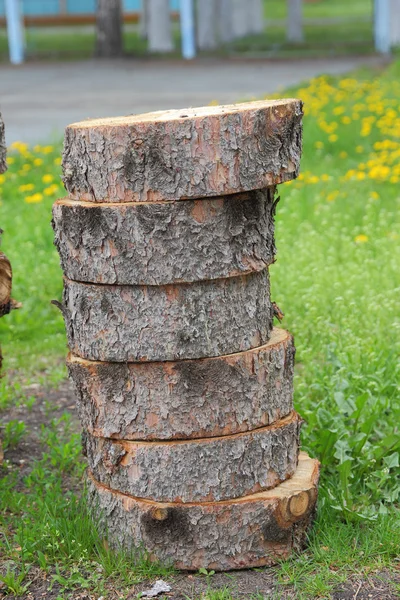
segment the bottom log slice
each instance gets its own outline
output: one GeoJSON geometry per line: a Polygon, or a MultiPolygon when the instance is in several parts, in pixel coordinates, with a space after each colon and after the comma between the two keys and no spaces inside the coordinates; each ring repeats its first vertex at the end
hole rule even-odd
{"type": "Polygon", "coordinates": [[[293,408],[293,371],[295,350],[292,336],[282,329],[274,328],[269,342],[264,346],[245,352],[219,357],[171,362],[133,363],[109,363],[89,361],[71,354],[67,358],[68,369],[76,387],[78,412],[83,428],[97,437],[131,440],[149,440],[201,438],[228,435],[251,430],[268,425],[289,414],[293,408]]]}
{"type": "Polygon", "coordinates": [[[316,508],[319,462],[311,459],[304,453],[300,453],[298,468],[293,477],[272,490],[225,502],[188,504],[165,504],[145,501],[110,490],[97,482],[90,473],[88,480],[88,496],[93,516],[101,532],[106,535],[112,547],[132,549],[144,547],[152,559],[173,564],[176,568],[185,570],[212,569],[219,571],[272,565],[279,560],[287,558],[292,552],[301,550],[305,545],[308,529],[312,523],[316,508]]]}
{"type": "Polygon", "coordinates": [[[274,487],[294,474],[297,466],[301,420],[298,414],[294,412],[287,417],[269,426],[250,432],[227,436],[184,441],[138,442],[121,440],[117,441],[95,437],[85,432],[84,439],[84,449],[91,472],[97,480],[115,490],[142,498],[166,502],[204,502],[231,499],[274,487]]]}

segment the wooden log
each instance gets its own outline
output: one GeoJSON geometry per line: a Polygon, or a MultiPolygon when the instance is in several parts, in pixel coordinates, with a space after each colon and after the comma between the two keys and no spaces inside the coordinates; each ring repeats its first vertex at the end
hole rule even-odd
{"type": "Polygon", "coordinates": [[[261,347],[241,353],[208,359],[169,362],[135,363],[108,363],[88,361],[70,354],[67,360],[68,370],[76,388],[78,412],[83,428],[93,435],[107,438],[131,440],[147,440],[186,439],[229,435],[251,430],[271,424],[289,414],[293,408],[293,371],[295,350],[292,335],[281,329],[274,329],[268,343],[261,347]]]}
{"type": "Polygon", "coordinates": [[[250,102],[242,104],[174,110],[115,118],[82,121],[68,126],[65,133],[63,160],[64,184],[71,198],[100,202],[152,201],[190,199],[239,193],[267,187],[295,178],[298,173],[301,150],[302,119],[302,104],[299,99],[250,102]]]}
{"type": "Polygon", "coordinates": [[[108,284],[162,285],[177,282],[187,282],[228,277],[261,270],[273,262],[275,253],[274,238],[274,187],[258,192],[251,192],[235,196],[195,201],[164,203],[99,204],[71,201],[67,199],[60,200],[53,205],[53,225],[55,232],[55,244],[59,252],[62,269],[67,277],[77,281],[108,284]]]}
{"type": "Polygon", "coordinates": [[[228,436],[182,441],[140,442],[104,439],[85,433],[83,437],[84,453],[87,457],[89,468],[98,482],[117,491],[138,497],[163,502],[209,502],[236,498],[274,487],[294,474],[297,466],[301,420],[295,412],[270,426],[249,432],[228,436]]]}
{"type": "Polygon", "coordinates": [[[89,474],[88,481],[88,496],[96,524],[113,547],[133,549],[143,546],[154,560],[171,563],[178,569],[195,571],[201,568],[223,571],[237,569],[270,566],[304,548],[308,532],[315,513],[319,472],[319,462],[311,459],[304,453],[300,453],[298,468],[293,477],[272,490],[233,500],[215,503],[177,504],[165,504],[146,501],[112,491],[97,482],[89,474]]]}
{"type": "Polygon", "coordinates": [[[263,345],[268,341],[272,327],[272,307],[270,302],[268,273],[266,269],[260,272],[232,278],[194,283],[163,286],[109,286],[79,283],[64,278],[64,314],[70,350],[79,356],[91,360],[122,362],[151,361],[169,361],[216,356],[238,352],[263,345]]]}

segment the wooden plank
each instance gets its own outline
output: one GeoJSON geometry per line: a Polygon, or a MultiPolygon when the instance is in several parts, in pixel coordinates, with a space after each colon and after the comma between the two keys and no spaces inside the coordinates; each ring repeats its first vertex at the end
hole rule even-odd
{"type": "Polygon", "coordinates": [[[91,475],[88,479],[88,495],[96,523],[113,547],[131,549],[143,547],[153,558],[162,562],[170,562],[178,569],[195,571],[201,568],[223,571],[237,569],[270,566],[303,549],[315,513],[319,472],[319,462],[311,459],[304,453],[300,453],[298,468],[293,477],[272,490],[259,493],[239,499],[215,503],[172,504],[150,502],[115,492],[95,481],[91,475]]]}
{"type": "Polygon", "coordinates": [[[302,140],[302,104],[299,99],[250,102],[242,104],[165,111],[125,117],[84,121],[67,126],[65,134],[63,160],[64,184],[71,198],[99,202],[153,201],[190,199],[239,193],[263,188],[293,179],[298,173],[302,140]]]}
{"type": "Polygon", "coordinates": [[[272,306],[270,301],[268,273],[266,269],[258,273],[218,280],[165,286],[120,286],[85,284],[64,279],[64,314],[70,350],[82,358],[112,362],[167,361],[215,356],[243,351],[267,343],[272,327],[272,306]]]}
{"type": "Polygon", "coordinates": [[[53,225],[55,232],[55,243],[59,252],[62,268],[67,278],[84,282],[110,284],[160,285],[178,282],[188,282],[228,277],[261,270],[273,262],[275,253],[273,216],[274,210],[274,188],[268,188],[262,191],[212,199],[182,202],[158,203],[95,204],[61,199],[53,205],[53,225]]]}
{"type": "Polygon", "coordinates": [[[104,439],[85,433],[83,437],[85,454],[91,471],[96,480],[114,490],[141,498],[164,502],[209,502],[236,498],[274,487],[292,476],[296,470],[298,459],[301,418],[294,412],[272,425],[249,432],[226,436],[182,441],[142,442],[104,439]]]}
{"type": "Polygon", "coordinates": [[[107,438],[131,440],[168,440],[223,436],[251,430],[271,424],[289,414],[293,408],[293,372],[295,351],[292,335],[281,329],[274,329],[269,342],[262,347],[244,352],[221,357],[171,362],[133,363],[109,363],[88,361],[70,354],[67,360],[68,369],[77,391],[78,414],[83,428],[93,435],[107,438]]]}

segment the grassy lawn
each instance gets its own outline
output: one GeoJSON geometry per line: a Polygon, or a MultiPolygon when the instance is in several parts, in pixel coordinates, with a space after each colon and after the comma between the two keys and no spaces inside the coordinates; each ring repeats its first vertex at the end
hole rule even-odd
{"type": "MultiPolygon", "coordinates": [[[[356,76],[342,79],[320,77],[282,95],[297,95],[305,101],[304,154],[300,179],[280,187],[281,200],[277,210],[278,262],[271,268],[273,298],[286,314],[284,326],[295,334],[297,349],[295,405],[306,421],[302,435],[303,448],[322,461],[319,513],[307,553],[274,569],[274,598],[329,598],[348,581],[385,581],[396,599],[399,592],[400,521],[399,516],[400,482],[399,316],[400,212],[400,63],[395,63],[384,73],[359,72],[356,76]]],[[[67,409],[54,414],[50,390],[42,417],[39,452],[34,453],[28,444],[24,464],[12,460],[3,468],[0,486],[0,522],[4,533],[0,539],[3,591],[26,597],[29,583],[40,578],[53,584],[58,600],[74,596],[74,590],[87,589],[93,598],[138,598],[132,590],[144,577],[170,577],[171,571],[165,566],[151,564],[143,553],[132,556],[111,553],[97,536],[80,495],[82,471],[79,437],[67,409]]],[[[26,147],[22,142],[11,149],[9,172],[0,177],[1,227],[5,230],[2,249],[12,261],[15,277],[14,296],[24,307],[1,320],[1,341],[8,375],[1,382],[1,408],[8,423],[5,430],[6,457],[13,457],[30,434],[30,417],[24,425],[18,415],[33,414],[36,400],[28,385],[42,382],[55,385],[66,376],[62,362],[67,346],[62,318],[50,301],[60,299],[62,282],[50,224],[52,202],[63,194],[60,182],[60,147],[26,147]]],[[[219,592],[212,590],[213,575],[194,576],[194,581],[206,577],[211,586],[202,598],[225,600],[236,597],[231,585],[219,592]]],[[[259,600],[263,595],[247,596],[259,600]]]]}

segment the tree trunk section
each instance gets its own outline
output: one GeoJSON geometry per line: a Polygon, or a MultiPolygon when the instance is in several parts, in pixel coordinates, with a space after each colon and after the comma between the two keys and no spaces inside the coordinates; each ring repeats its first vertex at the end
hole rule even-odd
{"type": "Polygon", "coordinates": [[[122,11],[121,0],[97,0],[96,27],[96,56],[102,58],[114,58],[122,56],[123,52],[122,25],[122,11]]]}
{"type": "Polygon", "coordinates": [[[197,2],[197,45],[200,50],[210,50],[214,49],[218,46],[217,31],[216,24],[217,26],[217,0],[202,0],[201,2],[197,2]]]}
{"type": "Polygon", "coordinates": [[[292,336],[283,330],[274,328],[270,341],[263,347],[245,352],[208,359],[172,362],[132,363],[108,363],[88,361],[70,354],[67,360],[67,366],[77,392],[77,404],[79,417],[84,429],[99,437],[130,440],[158,440],[189,439],[230,435],[252,430],[269,425],[286,416],[293,410],[293,374],[295,349],[292,336]]]}
{"type": "Polygon", "coordinates": [[[2,174],[7,170],[7,166],[6,159],[7,151],[5,139],[5,129],[4,124],[1,113],[0,114],[0,174],[2,174]]]}
{"type": "Polygon", "coordinates": [[[65,135],[63,161],[64,183],[72,199],[106,202],[147,202],[165,200],[193,199],[239,193],[265,188],[295,178],[298,173],[301,152],[302,116],[302,104],[300,100],[284,100],[251,102],[243,104],[151,113],[144,115],[87,121],[68,126],[65,135]]]}
{"type": "Polygon", "coordinates": [[[218,36],[221,43],[230,43],[234,38],[233,30],[232,13],[232,0],[217,0],[217,14],[218,36]]]}
{"type": "Polygon", "coordinates": [[[249,9],[248,2],[251,0],[242,1],[244,0],[231,0],[232,12],[232,20],[233,38],[240,38],[244,37],[250,33],[249,28],[249,9]]]}
{"type": "Polygon", "coordinates": [[[138,442],[121,440],[117,441],[84,434],[84,450],[90,470],[97,481],[104,485],[122,493],[161,502],[211,502],[237,498],[274,487],[293,475],[297,468],[301,419],[295,412],[270,426],[253,431],[229,436],[184,441],[138,442]]]}
{"type": "Polygon", "coordinates": [[[64,200],[60,200],[53,206],[53,225],[55,232],[55,242],[60,256],[62,269],[68,278],[82,282],[125,285],[162,285],[179,282],[188,282],[229,277],[262,270],[274,261],[275,252],[274,237],[274,187],[263,191],[206,200],[166,203],[155,203],[97,204],[64,200]]]}
{"type": "Polygon", "coordinates": [[[148,34],[148,48],[150,52],[162,53],[171,52],[174,48],[172,34],[170,7],[169,0],[147,0],[148,34]]]}
{"type": "Polygon", "coordinates": [[[287,41],[294,43],[300,43],[304,41],[303,27],[302,16],[303,0],[288,0],[288,8],[287,31],[287,41]]]}
{"type": "Polygon", "coordinates": [[[203,568],[221,571],[270,566],[303,549],[315,513],[319,472],[319,462],[311,459],[304,453],[300,453],[298,468],[293,477],[272,490],[229,501],[202,504],[156,503],[121,494],[101,485],[89,475],[88,482],[89,500],[95,520],[103,533],[115,548],[122,547],[131,550],[143,546],[153,559],[163,562],[172,562],[176,569],[194,571],[203,568]]]}
{"type": "Polygon", "coordinates": [[[64,314],[70,350],[79,356],[91,360],[122,362],[151,361],[168,361],[216,356],[247,350],[267,343],[272,327],[272,309],[270,300],[268,271],[264,270],[250,275],[197,283],[165,286],[104,286],[64,280],[64,314]]]}

